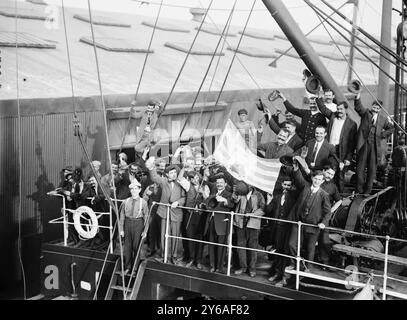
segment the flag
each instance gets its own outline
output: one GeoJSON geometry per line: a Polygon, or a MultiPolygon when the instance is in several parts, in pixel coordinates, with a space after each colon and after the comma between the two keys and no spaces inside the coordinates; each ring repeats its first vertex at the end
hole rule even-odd
{"type": "Polygon", "coordinates": [[[244,139],[232,121],[229,119],[226,124],[225,128],[219,140],[213,156],[219,163],[223,165],[234,178],[241,180],[268,193],[272,193],[280,170],[281,164],[279,159],[263,159],[254,154],[248,147],[244,139]]]}

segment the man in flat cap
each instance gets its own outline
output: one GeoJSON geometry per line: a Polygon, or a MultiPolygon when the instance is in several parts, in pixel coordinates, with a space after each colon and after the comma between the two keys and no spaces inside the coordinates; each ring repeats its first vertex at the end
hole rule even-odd
{"type": "Polygon", "coordinates": [[[238,111],[239,122],[238,120],[235,125],[245,140],[246,144],[252,152],[256,154],[257,129],[256,129],[254,124],[252,121],[248,120],[248,112],[247,110],[243,108],[238,111]]]}
{"type": "MultiPolygon", "coordinates": [[[[150,146],[153,139],[154,134],[154,130],[157,124],[159,118],[163,110],[162,107],[162,102],[158,99],[153,99],[148,102],[147,109],[143,112],[142,116],[138,130],[135,148],[136,153],[141,157],[145,149],[145,147],[150,146]]],[[[131,105],[135,105],[134,101],[131,105]]]]}
{"type": "Polygon", "coordinates": [[[125,274],[130,271],[134,262],[138,249],[140,243],[141,237],[145,237],[145,234],[142,234],[147,221],[148,211],[147,201],[140,197],[141,184],[135,179],[129,186],[131,197],[127,198],[122,204],[120,208],[120,219],[119,223],[120,229],[120,236],[124,238],[124,254],[125,274]]]}
{"type": "MultiPolygon", "coordinates": [[[[180,237],[181,231],[181,224],[183,217],[183,210],[177,206],[184,206],[186,199],[186,194],[185,192],[177,180],[178,174],[180,170],[178,166],[173,164],[166,167],[163,178],[158,175],[156,167],[154,163],[155,159],[154,157],[150,157],[145,164],[149,171],[151,180],[159,185],[162,191],[161,196],[160,203],[166,204],[170,204],[169,213],[169,235],[171,236],[180,237]]],[[[167,206],[159,205],[157,213],[161,218],[161,254],[164,258],[165,236],[167,221],[167,206]]],[[[178,249],[179,239],[171,238],[170,237],[168,246],[169,258],[170,258],[169,262],[176,264],[180,259],[178,249]]]]}

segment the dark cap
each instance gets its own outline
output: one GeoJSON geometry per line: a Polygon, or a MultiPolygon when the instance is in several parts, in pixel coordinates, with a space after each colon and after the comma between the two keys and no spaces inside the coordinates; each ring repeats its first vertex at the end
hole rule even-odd
{"type": "Polygon", "coordinates": [[[248,115],[248,111],[244,108],[243,108],[238,111],[238,115],[244,114],[248,115]]]}
{"type": "Polygon", "coordinates": [[[175,169],[177,172],[178,174],[180,170],[180,169],[177,165],[173,164],[172,164],[168,166],[167,166],[164,171],[165,173],[169,173],[170,171],[175,169]]]}

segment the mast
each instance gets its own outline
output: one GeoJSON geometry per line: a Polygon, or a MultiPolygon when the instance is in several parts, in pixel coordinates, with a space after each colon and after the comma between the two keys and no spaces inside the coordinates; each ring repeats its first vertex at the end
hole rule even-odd
{"type": "Polygon", "coordinates": [[[355,36],[357,33],[357,31],[355,27],[357,24],[357,20],[358,4],[359,0],[349,0],[348,3],[352,3],[354,4],[353,11],[353,23],[352,28],[351,43],[349,57],[349,62],[350,66],[349,67],[348,74],[347,83],[350,83],[352,80],[353,71],[354,59],[354,54],[355,48],[354,50],[356,40],[355,36]]]}
{"type": "Polygon", "coordinates": [[[339,101],[345,101],[346,99],[344,95],[322,62],[313,48],[309,43],[305,36],[291,15],[281,0],[262,0],[264,4],[295,49],[309,70],[320,77],[323,86],[332,89],[339,101]]]}
{"type": "MultiPolygon", "coordinates": [[[[378,98],[383,101],[383,106],[390,111],[389,105],[389,90],[390,92],[389,78],[382,72],[385,71],[390,75],[390,68],[389,55],[385,50],[381,48],[380,51],[380,61],[379,63],[380,67],[383,71],[379,71],[378,90],[378,98]]],[[[389,48],[391,48],[392,9],[392,0],[382,0],[382,9],[381,32],[381,38],[380,40],[383,45],[389,48]]]]}

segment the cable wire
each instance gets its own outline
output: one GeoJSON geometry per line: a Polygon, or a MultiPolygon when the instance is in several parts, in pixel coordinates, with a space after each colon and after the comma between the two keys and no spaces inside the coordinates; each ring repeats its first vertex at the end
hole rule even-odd
{"type": "Polygon", "coordinates": [[[18,22],[17,15],[18,11],[17,6],[17,0],[15,0],[15,48],[16,70],[16,94],[18,126],[18,156],[19,172],[18,170],[19,183],[18,214],[18,239],[17,243],[18,255],[20,267],[22,273],[23,287],[23,295],[25,301],[27,299],[26,284],[25,271],[22,258],[22,207],[22,136],[21,113],[19,91],[19,71],[18,48],[18,22]]]}
{"type": "MultiPolygon", "coordinates": [[[[249,21],[252,13],[254,11],[250,11],[248,16],[243,30],[239,39],[239,41],[234,51],[234,53],[230,64],[220,90],[219,92],[215,103],[215,107],[216,107],[219,101],[225,85],[229,75],[239,48],[244,35],[249,21]]],[[[211,121],[215,112],[213,109],[211,115],[207,124],[206,130],[208,129],[211,121]]],[[[253,9],[255,4],[257,0],[254,0],[251,9],[253,9]]]]}
{"type": "Polygon", "coordinates": [[[206,71],[199,87],[189,111],[187,113],[187,117],[184,123],[179,135],[180,137],[181,138],[185,128],[189,120],[190,116],[198,98],[206,79],[220,44],[221,43],[224,36],[226,37],[228,28],[230,25],[237,1],[238,0],[235,0],[234,4],[231,10],[225,25],[220,36],[214,51],[212,55],[206,71]]]}
{"type": "MultiPolygon", "coordinates": [[[[380,106],[384,113],[389,117],[391,117],[387,110],[378,102],[376,97],[373,94],[370,89],[366,86],[361,78],[355,70],[350,64],[348,60],[333,38],[331,34],[324,24],[323,25],[324,27],[333,42],[344,58],[348,65],[353,71],[354,75],[355,74],[362,84],[367,90],[369,94],[380,106]]],[[[311,5],[311,6],[317,15],[319,20],[323,20],[322,19],[321,15],[317,12],[313,5],[311,5]]],[[[405,134],[407,134],[406,132],[397,122],[393,120],[394,124],[396,124],[399,128],[405,134]]],[[[331,25],[328,21],[326,22],[331,25]]],[[[307,0],[303,0],[306,1],[307,3],[307,0]]]]}
{"type": "MultiPolygon", "coordinates": [[[[145,69],[147,61],[149,56],[152,43],[155,34],[156,28],[162,8],[163,0],[161,0],[160,6],[157,14],[152,32],[147,50],[142,68],[137,87],[134,99],[135,103],[136,103],[138,96],[141,83],[145,69]]],[[[129,129],[131,121],[131,117],[133,108],[130,108],[129,115],[125,129],[121,143],[119,150],[119,153],[121,153],[125,139],[125,137],[129,129]]]]}
{"type": "Polygon", "coordinates": [[[205,14],[198,28],[194,38],[189,49],[178,74],[175,80],[168,96],[162,110],[161,114],[163,114],[170,99],[178,81],[187,61],[198,36],[205,21],[207,15],[212,5],[213,1],[214,0],[211,0],[211,1],[208,7],[205,12],[205,14]]]}

